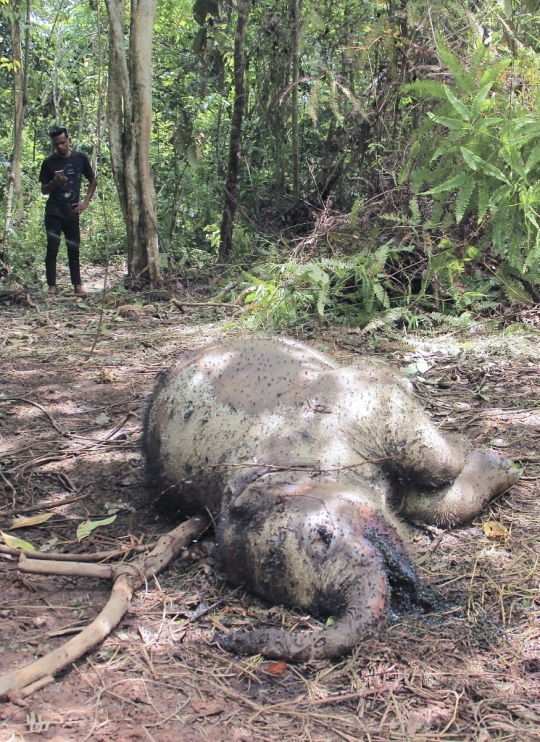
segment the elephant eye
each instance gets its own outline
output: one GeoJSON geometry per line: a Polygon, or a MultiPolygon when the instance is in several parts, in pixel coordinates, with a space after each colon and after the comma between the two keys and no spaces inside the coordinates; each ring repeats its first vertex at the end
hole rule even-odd
{"type": "Polygon", "coordinates": [[[317,528],[317,531],[327,549],[328,549],[331,543],[333,538],[333,534],[326,526],[322,525],[317,528]]]}

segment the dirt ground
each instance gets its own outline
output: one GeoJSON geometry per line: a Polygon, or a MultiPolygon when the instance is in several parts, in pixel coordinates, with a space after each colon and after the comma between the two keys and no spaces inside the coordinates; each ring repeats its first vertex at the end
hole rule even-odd
{"type": "MultiPolygon", "coordinates": [[[[539,527],[540,333],[535,309],[488,321],[478,319],[469,329],[422,336],[398,332],[366,335],[342,330],[305,330],[303,340],[349,364],[368,354],[387,360],[408,374],[435,420],[445,429],[465,432],[476,445],[501,450],[524,470],[519,484],[470,526],[452,531],[411,528],[411,548],[421,576],[440,594],[444,607],[438,614],[395,616],[386,629],[363,644],[344,662],[295,665],[227,655],[212,642],[215,631],[269,625],[322,628],[318,618],[271,606],[227,585],[215,568],[211,534],[188,549],[156,579],[137,592],[120,626],[100,645],[28,698],[13,696],[0,708],[0,742],[47,740],[51,742],[184,742],[228,742],[439,741],[540,740],[540,562],[539,527]]],[[[111,585],[93,578],[20,575],[11,537],[21,538],[45,552],[92,553],[121,549],[131,559],[135,546],[152,542],[171,526],[157,517],[148,500],[139,445],[141,418],[155,375],[182,350],[239,330],[236,311],[208,305],[208,297],[181,289],[135,295],[124,293],[117,275],[102,307],[102,273],[95,268],[87,285],[89,297],[76,301],[66,286],[57,299],[47,302],[39,292],[0,292],[0,455],[2,600],[0,606],[0,674],[25,665],[66,641],[91,621],[107,601],[111,585]],[[11,530],[14,518],[50,513],[49,520],[11,530]],[[79,540],[76,533],[82,523],[114,517],[79,540]],[[55,507],[24,510],[45,500],[55,507]]]]}

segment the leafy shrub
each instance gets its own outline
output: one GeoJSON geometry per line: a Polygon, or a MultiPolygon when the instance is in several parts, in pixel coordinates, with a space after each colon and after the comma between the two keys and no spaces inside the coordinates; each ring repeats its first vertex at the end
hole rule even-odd
{"type": "Polygon", "coordinates": [[[408,164],[402,175],[402,182],[409,174],[413,192],[432,198],[432,211],[425,227],[435,230],[445,226],[445,215],[451,214],[456,224],[472,218],[476,223],[478,234],[487,236],[495,256],[499,258],[505,270],[516,278],[526,274],[535,282],[540,276],[536,267],[540,253],[540,121],[537,108],[528,101],[502,91],[506,72],[512,60],[508,58],[491,65],[476,74],[463,68],[455,56],[444,50],[443,55],[452,75],[452,86],[424,80],[405,86],[406,91],[422,98],[439,102],[434,111],[429,111],[412,148],[408,164]]]}

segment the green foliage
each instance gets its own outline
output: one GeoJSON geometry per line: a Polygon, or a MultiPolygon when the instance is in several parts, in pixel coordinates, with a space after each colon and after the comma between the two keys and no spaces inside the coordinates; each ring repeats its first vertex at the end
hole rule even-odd
{"type": "Polygon", "coordinates": [[[429,111],[412,149],[408,167],[403,175],[409,174],[413,191],[431,198],[433,205],[431,221],[425,225],[433,230],[441,227],[445,214],[451,213],[457,225],[468,219],[474,219],[480,232],[487,235],[494,253],[514,272],[538,277],[537,263],[540,256],[540,120],[537,108],[530,105],[528,101],[506,95],[507,71],[513,61],[509,57],[494,63],[488,57],[470,71],[461,65],[455,57],[445,50],[444,57],[452,73],[453,85],[418,82],[405,86],[405,91],[421,98],[439,101],[434,111],[429,111]]]}
{"type": "Polygon", "coordinates": [[[385,267],[390,255],[390,245],[384,245],[375,252],[362,251],[354,256],[339,258],[324,258],[302,262],[292,259],[278,264],[270,262],[260,265],[254,273],[245,273],[246,283],[244,291],[244,301],[248,306],[252,315],[256,314],[264,325],[292,325],[305,320],[310,314],[339,324],[352,325],[363,325],[379,311],[389,309],[390,305],[385,267]]]}
{"type": "MultiPolygon", "coordinates": [[[[292,32],[289,0],[262,0],[252,6],[246,40],[246,100],[232,261],[227,276],[246,269],[240,291],[252,323],[296,324],[310,318],[370,328],[380,318],[414,328],[419,322],[465,321],[468,312],[493,307],[502,299],[524,302],[539,283],[540,128],[538,122],[538,15],[533,3],[517,5],[501,20],[501,4],[492,0],[466,8],[455,0],[446,3],[415,0],[402,6],[341,0],[337,3],[304,1],[302,8],[298,94],[301,193],[300,204],[291,199],[292,171],[292,32]],[[343,234],[312,226],[321,212],[351,218],[343,234]],[[295,247],[312,229],[317,245],[301,259],[295,247]]],[[[155,28],[151,161],[157,197],[162,267],[180,277],[215,274],[234,90],[232,55],[236,6],[213,0],[164,0],[158,4],[155,28]]],[[[36,179],[41,159],[49,153],[48,128],[60,122],[70,126],[76,147],[92,155],[100,145],[102,166],[98,175],[107,213],[108,231],[97,197],[83,218],[83,260],[101,261],[109,229],[113,256],[125,250],[123,224],[111,176],[106,117],[99,112],[105,98],[107,29],[103,4],[36,0],[32,3],[28,105],[23,149],[24,217],[8,234],[11,276],[34,282],[43,277],[43,200],[36,179]]],[[[9,39],[10,1],[0,0],[3,22],[0,43],[0,221],[3,225],[12,145],[12,53],[9,39]]]]}

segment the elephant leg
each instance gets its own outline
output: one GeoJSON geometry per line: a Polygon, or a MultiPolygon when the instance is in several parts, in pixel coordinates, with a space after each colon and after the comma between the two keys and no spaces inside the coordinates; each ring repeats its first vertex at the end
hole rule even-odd
{"type": "Polygon", "coordinates": [[[430,488],[442,486],[455,479],[461,472],[465,464],[465,456],[470,444],[461,436],[444,434],[433,424],[418,402],[409,391],[397,384],[387,385],[379,390],[371,421],[367,420],[361,424],[376,439],[377,448],[385,452],[392,460],[392,466],[404,480],[415,483],[421,488],[426,487],[430,488]]]}
{"type": "Polygon", "coordinates": [[[450,527],[468,522],[478,515],[493,498],[505,492],[519,480],[519,473],[509,460],[498,454],[486,451],[473,450],[467,455],[464,468],[452,484],[429,491],[423,490],[412,490],[406,494],[400,512],[406,519],[417,520],[444,527],[450,527]]]}

